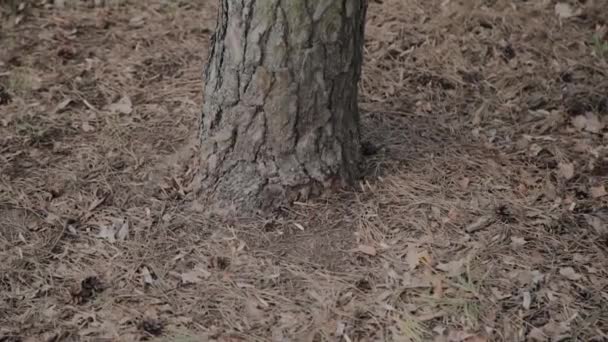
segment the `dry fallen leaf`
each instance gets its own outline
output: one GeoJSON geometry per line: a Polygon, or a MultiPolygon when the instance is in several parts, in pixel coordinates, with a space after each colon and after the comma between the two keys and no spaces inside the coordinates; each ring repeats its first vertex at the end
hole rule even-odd
{"type": "Polygon", "coordinates": [[[464,257],[463,259],[447,262],[449,263],[441,263],[436,266],[437,269],[445,272],[449,274],[447,275],[451,277],[456,277],[463,273],[464,271],[464,267],[466,260],[464,257]]]}
{"type": "Polygon", "coordinates": [[[143,16],[135,16],[129,20],[129,26],[133,28],[139,28],[144,26],[145,22],[145,17],[143,16]]]}
{"type": "Polygon", "coordinates": [[[338,337],[342,337],[346,328],[346,323],[345,323],[342,321],[337,321],[336,324],[335,335],[338,337]]]}
{"type": "Polygon", "coordinates": [[[587,214],[583,214],[587,222],[597,233],[601,235],[608,234],[608,228],[606,224],[599,217],[587,214]]]}
{"type": "Polygon", "coordinates": [[[534,327],[535,328],[532,328],[528,335],[528,339],[532,341],[544,342],[549,340],[548,339],[548,338],[542,330],[538,328],[534,327]]]}
{"type": "Polygon", "coordinates": [[[443,297],[443,292],[444,294],[443,287],[443,283],[441,278],[437,277],[433,279],[433,297],[437,299],[439,299],[443,297]]]}
{"type": "Polygon", "coordinates": [[[248,318],[254,321],[261,321],[264,317],[264,311],[258,308],[258,303],[254,300],[250,299],[246,301],[245,308],[245,312],[248,318]]]}
{"type": "Polygon", "coordinates": [[[541,273],[537,270],[528,271],[530,270],[523,270],[525,271],[521,271],[517,272],[517,277],[518,281],[522,284],[537,284],[544,280],[544,274],[541,273]]]}
{"type": "Polygon", "coordinates": [[[511,295],[502,293],[498,288],[493,287],[490,289],[492,293],[497,300],[502,300],[511,297],[511,295]]]}
{"type": "Polygon", "coordinates": [[[599,133],[604,127],[604,125],[595,114],[591,113],[587,113],[586,115],[578,115],[572,119],[572,125],[576,128],[580,130],[584,130],[593,133],[599,133]]]}
{"type": "Polygon", "coordinates": [[[153,278],[150,271],[149,270],[146,266],[143,266],[141,270],[141,273],[145,283],[150,284],[154,283],[153,282],[153,278]]]}
{"type": "Polygon", "coordinates": [[[48,212],[46,217],[44,221],[50,224],[57,224],[61,222],[61,218],[57,215],[51,212],[48,212]]]}
{"type": "Polygon", "coordinates": [[[181,274],[181,279],[184,284],[192,284],[199,283],[203,280],[209,277],[212,274],[203,268],[204,267],[199,266],[192,270],[181,274]]]}
{"type": "Polygon", "coordinates": [[[589,113],[586,115],[587,121],[585,129],[590,132],[595,133],[599,133],[604,127],[604,125],[595,114],[589,113]]]}
{"type": "Polygon", "coordinates": [[[574,16],[574,11],[573,11],[571,6],[567,3],[559,3],[555,4],[555,12],[559,18],[565,19],[574,16]]]}
{"type": "Polygon", "coordinates": [[[415,245],[411,244],[407,247],[406,261],[409,266],[410,270],[415,270],[418,265],[419,265],[420,261],[418,254],[418,251],[415,245]]]}
{"type": "Polygon", "coordinates": [[[115,238],[115,233],[114,226],[108,226],[104,225],[99,227],[99,231],[97,235],[98,238],[107,239],[110,243],[114,243],[116,241],[115,238]]]}
{"type": "Polygon", "coordinates": [[[475,336],[471,336],[463,340],[463,342],[487,342],[489,341],[485,336],[477,335],[473,335],[475,336]]]}
{"type": "Polygon", "coordinates": [[[456,208],[451,208],[448,213],[446,218],[443,219],[443,223],[456,223],[461,217],[462,216],[460,210],[459,210],[456,208]]]}
{"type": "MultiPolygon", "coordinates": [[[[570,331],[570,321],[572,318],[563,322],[557,323],[559,322],[552,321],[548,323],[542,327],[542,331],[549,337],[548,341],[562,341],[569,336],[568,332],[570,331]]],[[[575,315],[572,317],[574,318],[577,316],[575,315]]]]}
{"type": "Polygon", "coordinates": [[[524,291],[523,294],[523,301],[522,305],[526,310],[530,309],[531,304],[532,300],[531,295],[529,291],[524,291]]]}
{"type": "Polygon", "coordinates": [[[470,179],[468,177],[464,177],[458,181],[458,185],[460,186],[461,190],[466,190],[468,187],[470,183],[470,179]]]}
{"type": "Polygon", "coordinates": [[[488,216],[483,216],[479,218],[474,222],[465,228],[465,232],[472,233],[481,230],[487,227],[491,224],[493,223],[492,217],[488,216]]]}
{"type": "Polygon", "coordinates": [[[72,100],[68,98],[68,99],[65,100],[59,103],[55,108],[52,113],[55,114],[60,112],[66,108],[71,102],[72,104],[72,100]]]}
{"type": "Polygon", "coordinates": [[[118,101],[114,103],[109,105],[108,108],[109,111],[114,113],[129,114],[132,112],[132,103],[129,97],[128,96],[124,96],[118,101]]]}
{"type": "Polygon", "coordinates": [[[103,204],[108,197],[108,195],[104,195],[106,196],[103,196],[96,198],[92,201],[87,210],[89,212],[91,212],[95,210],[99,205],[103,204]]]}
{"type": "Polygon", "coordinates": [[[358,251],[360,251],[360,252],[371,256],[375,256],[377,253],[376,249],[372,246],[366,245],[359,245],[358,247],[358,251]]]}
{"type": "Polygon", "coordinates": [[[438,222],[441,218],[441,210],[437,207],[433,206],[432,208],[431,206],[431,211],[434,219],[435,218],[438,222]]]}
{"type": "Polygon", "coordinates": [[[81,126],[83,131],[88,133],[94,131],[95,129],[88,121],[84,121],[81,126]]]}
{"type": "Polygon", "coordinates": [[[563,178],[567,180],[573,179],[574,175],[574,164],[572,163],[562,163],[564,162],[558,164],[558,175],[563,178]]]}
{"type": "Polygon", "coordinates": [[[99,231],[97,235],[98,238],[107,239],[111,244],[117,241],[124,241],[129,233],[129,224],[127,220],[115,221],[112,225],[103,225],[99,227],[99,231]]]}
{"type": "Polygon", "coordinates": [[[433,260],[430,254],[425,250],[423,250],[418,252],[418,260],[422,263],[426,265],[431,265],[433,261],[433,260]]]}
{"type": "Polygon", "coordinates": [[[572,120],[572,125],[579,130],[584,130],[586,126],[587,123],[587,119],[582,115],[577,115],[579,116],[575,116],[572,120]]]}
{"type": "Polygon", "coordinates": [[[544,149],[543,147],[537,144],[531,144],[529,147],[529,152],[531,156],[535,157],[539,155],[544,149]]]}
{"type": "Polygon", "coordinates": [[[457,342],[487,342],[488,340],[487,338],[478,334],[474,334],[459,330],[451,330],[443,339],[439,339],[436,341],[457,342]]]}
{"type": "Polygon", "coordinates": [[[125,219],[120,225],[120,227],[117,232],[116,235],[117,240],[122,241],[124,241],[128,235],[129,231],[129,224],[128,220],[125,219]]]}
{"type": "Polygon", "coordinates": [[[551,181],[552,180],[547,179],[544,185],[543,192],[546,198],[550,200],[555,200],[557,197],[557,190],[555,186],[551,181]]]}
{"type": "Polygon", "coordinates": [[[541,272],[537,270],[534,270],[529,273],[532,275],[532,280],[533,284],[537,284],[544,280],[545,276],[541,272]]]}
{"type": "Polygon", "coordinates": [[[581,279],[582,277],[582,275],[578,273],[577,274],[573,267],[565,267],[560,269],[559,273],[563,276],[570,280],[576,281],[581,279]]]}
{"type": "Polygon", "coordinates": [[[516,247],[525,245],[526,243],[526,242],[525,238],[519,237],[511,237],[511,244],[516,247]]]}
{"type": "Polygon", "coordinates": [[[592,187],[590,189],[590,195],[594,198],[599,198],[605,196],[607,193],[605,188],[603,184],[598,186],[592,187]]]}

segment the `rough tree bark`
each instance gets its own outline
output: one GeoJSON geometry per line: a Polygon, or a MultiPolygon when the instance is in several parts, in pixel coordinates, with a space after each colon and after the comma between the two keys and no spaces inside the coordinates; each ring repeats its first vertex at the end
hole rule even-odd
{"type": "Polygon", "coordinates": [[[218,20],[205,73],[204,106],[200,125],[201,157],[198,186],[201,200],[214,208],[246,213],[267,212],[292,201],[305,199],[325,188],[352,184],[359,174],[360,147],[359,116],[357,105],[357,85],[361,70],[366,0],[220,0],[218,20]]]}

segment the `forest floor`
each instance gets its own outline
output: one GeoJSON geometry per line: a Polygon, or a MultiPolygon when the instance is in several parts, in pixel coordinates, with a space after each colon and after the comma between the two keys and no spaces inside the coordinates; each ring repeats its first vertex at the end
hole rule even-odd
{"type": "Polygon", "coordinates": [[[297,204],[279,220],[209,220],[192,208],[188,184],[193,175],[192,154],[202,96],[202,69],[216,14],[215,1],[133,1],[98,6],[54,0],[33,2],[21,10],[1,2],[0,57],[0,341],[469,341],[608,341],[608,73],[608,9],[601,1],[481,1],[399,0],[370,1],[360,103],[365,138],[382,149],[365,160],[367,174],[357,190],[297,204]]]}

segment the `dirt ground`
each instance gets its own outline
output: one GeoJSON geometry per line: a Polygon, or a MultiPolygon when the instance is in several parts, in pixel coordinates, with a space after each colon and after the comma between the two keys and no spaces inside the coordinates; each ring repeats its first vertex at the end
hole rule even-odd
{"type": "Polygon", "coordinates": [[[357,190],[294,205],[280,220],[208,219],[192,203],[193,145],[202,96],[202,69],[215,18],[216,1],[77,1],[32,1],[21,9],[19,1],[1,1],[0,62],[0,341],[444,341],[608,341],[608,129],[608,8],[604,1],[444,0],[376,0],[370,2],[360,103],[365,139],[381,148],[365,160],[367,174],[357,190]]]}

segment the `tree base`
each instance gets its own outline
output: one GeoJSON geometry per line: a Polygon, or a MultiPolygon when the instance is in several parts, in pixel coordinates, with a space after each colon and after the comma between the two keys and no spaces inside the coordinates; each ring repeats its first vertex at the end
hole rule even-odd
{"type": "Polygon", "coordinates": [[[221,1],[218,23],[206,72],[205,96],[202,120],[200,124],[201,158],[199,179],[201,200],[214,207],[239,213],[265,213],[298,200],[303,201],[329,188],[352,185],[358,177],[361,152],[357,100],[357,84],[360,76],[366,0],[340,1],[314,0],[301,1],[281,0],[245,0],[240,2],[221,1]]]}

